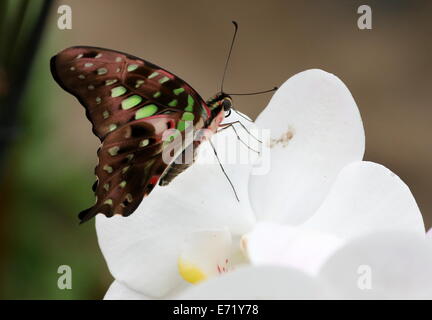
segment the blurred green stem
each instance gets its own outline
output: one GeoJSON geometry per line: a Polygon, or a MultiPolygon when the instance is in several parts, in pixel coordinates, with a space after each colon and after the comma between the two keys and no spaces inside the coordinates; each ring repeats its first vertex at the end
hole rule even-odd
{"type": "Polygon", "coordinates": [[[35,0],[0,0],[0,7],[0,99],[0,168],[3,169],[5,159],[8,148],[11,142],[18,134],[17,119],[20,113],[20,102],[24,92],[35,54],[40,43],[42,32],[53,0],[41,0],[36,2],[35,0]],[[24,29],[29,30],[24,35],[24,29]]]}

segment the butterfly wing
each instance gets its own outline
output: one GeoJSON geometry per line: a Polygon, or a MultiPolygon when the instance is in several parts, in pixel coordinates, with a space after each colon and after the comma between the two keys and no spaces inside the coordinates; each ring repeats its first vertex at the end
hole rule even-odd
{"type": "Polygon", "coordinates": [[[210,112],[202,98],[187,83],[171,73],[149,62],[127,54],[107,49],[92,47],[73,47],[64,50],[51,59],[51,73],[61,87],[76,97],[84,107],[88,118],[92,124],[94,134],[103,142],[98,152],[99,163],[95,169],[97,179],[94,188],[97,199],[95,205],[79,214],[81,221],[87,220],[100,213],[110,216],[115,214],[130,215],[138,206],[145,195],[149,194],[170,164],[163,160],[162,154],[167,145],[163,138],[168,129],[177,129],[183,134],[188,124],[192,123],[196,129],[202,128],[210,116],[210,112]]]}

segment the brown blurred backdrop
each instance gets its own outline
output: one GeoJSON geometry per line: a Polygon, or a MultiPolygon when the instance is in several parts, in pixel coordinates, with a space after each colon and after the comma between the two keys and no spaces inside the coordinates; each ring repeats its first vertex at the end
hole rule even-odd
{"type": "MultiPolygon", "coordinates": [[[[60,89],[51,78],[48,65],[49,57],[64,48],[73,45],[88,45],[112,48],[130,53],[160,65],[185,79],[205,98],[217,92],[232,32],[231,20],[236,20],[240,27],[225,85],[226,91],[245,92],[266,89],[280,84],[296,73],[311,68],[319,68],[335,74],[345,82],[358,104],[366,131],[366,159],[384,164],[402,178],[411,189],[423,214],[427,228],[432,224],[432,173],[431,122],[432,118],[431,97],[432,45],[430,39],[432,28],[432,1],[355,1],[269,0],[263,1],[229,0],[211,1],[206,0],[180,1],[98,0],[84,1],[58,1],[51,12],[41,49],[38,53],[22,114],[22,132],[9,158],[8,164],[11,169],[5,181],[13,184],[15,172],[20,172],[23,181],[33,181],[38,177],[46,178],[34,184],[48,185],[51,189],[42,196],[30,197],[31,191],[21,184],[12,190],[22,196],[9,198],[8,212],[3,212],[2,223],[9,226],[4,233],[3,274],[6,284],[2,296],[10,298],[101,298],[111,279],[98,249],[92,224],[78,228],[75,214],[93,201],[90,189],[98,142],[92,135],[82,108],[74,98],[60,89]],[[18,258],[13,248],[21,234],[8,229],[19,228],[26,234],[28,221],[22,219],[14,201],[41,202],[48,207],[40,211],[32,240],[45,236],[54,251],[46,254],[52,264],[40,267],[39,272],[21,267],[23,263],[31,264],[34,260],[26,259],[26,255],[38,255],[24,245],[18,258]],[[94,267],[82,267],[84,275],[78,280],[87,285],[75,295],[59,293],[56,287],[56,273],[57,265],[66,263],[74,251],[76,265],[92,264],[94,267]],[[61,4],[69,4],[73,11],[73,29],[61,31],[57,27],[57,7],[61,4]],[[370,5],[373,13],[373,30],[359,30],[357,26],[357,8],[364,3],[370,5]],[[35,170],[44,172],[36,177],[22,158],[29,148],[46,156],[40,156],[35,170]],[[50,196],[67,192],[75,195],[65,203],[57,201],[50,196]],[[46,289],[41,279],[33,285],[33,277],[40,278],[41,271],[54,288],[46,289]],[[33,130],[28,129],[33,121],[29,114],[39,119],[33,130]],[[32,143],[43,139],[43,148],[32,147],[32,143]],[[62,163],[53,176],[49,166],[62,163]],[[55,250],[62,250],[61,260],[55,250]],[[76,172],[81,178],[73,178],[76,172]]],[[[267,105],[270,95],[248,97],[235,97],[235,104],[240,110],[254,117],[267,105]]]]}

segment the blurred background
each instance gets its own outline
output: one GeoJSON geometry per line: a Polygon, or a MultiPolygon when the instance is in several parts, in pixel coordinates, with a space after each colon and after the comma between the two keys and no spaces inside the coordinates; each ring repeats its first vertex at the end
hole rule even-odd
{"type": "MultiPolygon", "coordinates": [[[[77,212],[93,204],[94,199],[90,188],[94,181],[93,170],[97,162],[96,153],[98,141],[92,134],[83,109],[75,99],[57,86],[49,73],[49,58],[70,45],[88,45],[112,48],[138,56],[164,67],[186,80],[205,98],[217,92],[233,28],[230,21],[237,20],[240,27],[225,85],[226,91],[245,92],[266,89],[282,83],[297,72],[312,68],[320,68],[335,74],[345,82],[360,108],[366,132],[366,159],[381,163],[395,172],[409,185],[422,211],[427,228],[432,225],[432,145],[431,73],[432,69],[432,2],[425,0],[336,1],[290,0],[218,0],[161,1],[139,0],[92,0],[88,1],[0,0],[0,299],[101,299],[112,280],[98,246],[93,222],[78,226],[77,212]],[[359,30],[357,26],[357,8],[364,3],[371,6],[373,14],[373,30],[359,30]],[[73,290],[57,289],[57,267],[66,264],[73,269],[73,290]],[[57,26],[58,6],[66,4],[72,7],[72,30],[60,30],[57,26]]],[[[266,105],[271,95],[237,97],[234,102],[237,108],[255,118],[266,105]]]]}

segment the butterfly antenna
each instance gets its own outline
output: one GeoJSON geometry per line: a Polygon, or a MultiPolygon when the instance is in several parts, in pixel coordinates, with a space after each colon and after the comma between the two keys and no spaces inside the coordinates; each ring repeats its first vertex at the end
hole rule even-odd
{"type": "Polygon", "coordinates": [[[235,28],[234,35],[233,35],[229,51],[227,59],[225,64],[224,71],[221,84],[221,88],[220,92],[223,92],[223,87],[224,81],[226,74],[228,65],[232,51],[238,29],[238,25],[236,21],[232,21],[232,24],[233,22],[235,28]]]}
{"type": "Polygon", "coordinates": [[[236,95],[240,96],[255,95],[267,93],[275,91],[279,88],[278,87],[274,87],[274,88],[268,90],[255,92],[249,93],[225,93],[228,95],[236,95]]]}
{"type": "MultiPolygon", "coordinates": [[[[275,91],[279,88],[278,87],[274,87],[274,88],[268,90],[256,92],[248,93],[226,93],[229,95],[237,95],[242,96],[253,95],[262,94],[275,91]]],[[[254,121],[242,114],[237,110],[233,107],[230,108],[235,111],[238,115],[247,120],[251,122],[253,122],[254,121]]]]}
{"type": "Polygon", "coordinates": [[[211,146],[217,159],[221,169],[231,186],[236,198],[239,203],[240,201],[238,197],[237,193],[233,184],[228,176],[221,163],[216,150],[210,139],[209,141],[211,146]]]}

